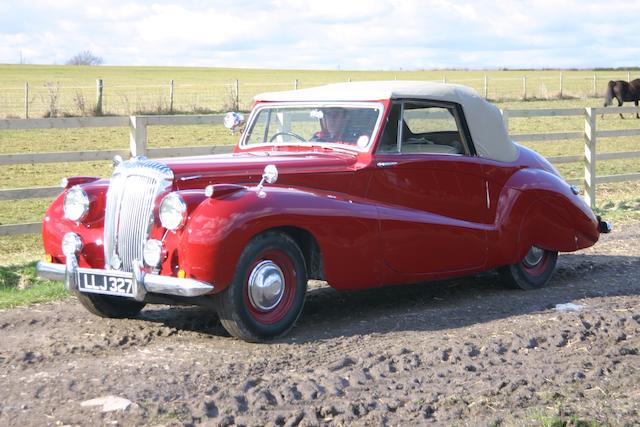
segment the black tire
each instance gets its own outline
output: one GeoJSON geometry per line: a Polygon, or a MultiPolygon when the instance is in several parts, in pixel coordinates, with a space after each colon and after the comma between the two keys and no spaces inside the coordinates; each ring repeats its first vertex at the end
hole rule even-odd
{"type": "Polygon", "coordinates": [[[254,238],[246,247],[240,257],[233,280],[229,287],[217,297],[218,315],[224,328],[234,337],[250,342],[259,342],[269,340],[284,335],[292,329],[302,311],[307,289],[307,275],[304,258],[301,251],[294,241],[287,235],[275,232],[267,232],[254,238]],[[256,303],[256,293],[250,293],[250,289],[259,289],[255,283],[276,283],[273,295],[269,294],[271,306],[264,308],[259,307],[262,300],[256,303]],[[260,275],[261,271],[271,272],[270,276],[260,275]],[[261,282],[253,276],[263,278],[261,282]],[[272,277],[278,279],[269,281],[272,277]]]}
{"type": "Polygon", "coordinates": [[[90,294],[81,293],[77,297],[81,304],[90,312],[95,315],[106,318],[129,318],[137,316],[146,304],[141,302],[122,297],[115,297],[106,295],[90,294]]]}
{"type": "Polygon", "coordinates": [[[543,250],[533,246],[524,258],[518,263],[506,266],[500,268],[499,271],[505,284],[512,288],[527,290],[539,289],[545,287],[549,282],[555,270],[558,253],[554,251],[543,250]]]}

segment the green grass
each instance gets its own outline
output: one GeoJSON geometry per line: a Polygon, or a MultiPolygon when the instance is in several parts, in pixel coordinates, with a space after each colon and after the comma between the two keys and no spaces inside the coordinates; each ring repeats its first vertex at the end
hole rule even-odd
{"type": "Polygon", "coordinates": [[[35,274],[35,262],[31,262],[26,264],[6,266],[0,266],[0,310],[3,309],[32,304],[40,302],[47,302],[65,298],[69,295],[61,282],[54,282],[37,278],[35,274]]]}
{"type": "Polygon", "coordinates": [[[0,309],[4,309],[18,306],[51,301],[66,298],[69,294],[65,291],[62,283],[37,278],[35,274],[35,264],[43,252],[40,235],[20,235],[18,236],[0,236],[0,252],[3,256],[0,266],[0,309]]]}

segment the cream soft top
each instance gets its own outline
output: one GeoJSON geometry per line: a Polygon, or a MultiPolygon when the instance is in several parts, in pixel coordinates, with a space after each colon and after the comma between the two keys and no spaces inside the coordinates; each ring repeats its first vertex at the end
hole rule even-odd
{"type": "Polygon", "coordinates": [[[477,154],[481,157],[503,162],[512,162],[518,157],[518,150],[516,146],[510,139],[507,132],[499,109],[492,104],[486,101],[474,90],[465,86],[421,81],[371,81],[369,82],[360,82],[338,83],[305,89],[277,92],[262,93],[255,96],[255,101],[288,102],[299,102],[303,101],[316,102],[347,101],[374,101],[388,99],[400,99],[407,98],[454,102],[462,106],[477,154]]]}

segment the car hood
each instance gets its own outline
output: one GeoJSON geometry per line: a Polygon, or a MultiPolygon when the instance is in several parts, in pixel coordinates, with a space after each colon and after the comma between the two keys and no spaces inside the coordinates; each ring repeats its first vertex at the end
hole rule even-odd
{"type": "Polygon", "coordinates": [[[269,164],[277,165],[279,174],[278,184],[297,184],[296,176],[301,179],[310,174],[314,174],[316,182],[318,173],[343,173],[349,175],[354,171],[358,155],[346,152],[268,152],[253,152],[218,155],[162,159],[158,160],[166,165],[174,172],[174,189],[202,188],[208,184],[229,183],[256,184],[260,181],[265,166],[269,164]]]}

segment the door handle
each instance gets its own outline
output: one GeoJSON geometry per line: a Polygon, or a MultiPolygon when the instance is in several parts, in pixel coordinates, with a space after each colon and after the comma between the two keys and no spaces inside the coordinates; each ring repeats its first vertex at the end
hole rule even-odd
{"type": "Polygon", "coordinates": [[[377,163],[377,167],[382,168],[392,167],[397,165],[399,163],[396,161],[389,161],[387,162],[379,162],[377,163]]]}

